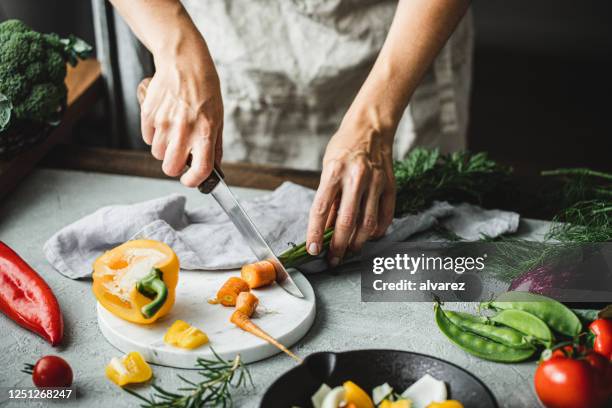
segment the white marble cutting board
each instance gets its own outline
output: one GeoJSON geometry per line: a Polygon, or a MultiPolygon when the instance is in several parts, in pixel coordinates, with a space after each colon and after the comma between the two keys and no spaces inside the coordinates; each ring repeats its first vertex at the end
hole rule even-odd
{"type": "MultiPolygon", "coordinates": [[[[215,297],[217,291],[230,276],[240,276],[238,271],[217,272],[181,271],[177,292],[177,300],[172,310],[168,315],[151,325],[140,325],[128,322],[113,315],[98,303],[97,308],[98,323],[102,333],[110,343],[124,353],[139,351],[148,362],[161,365],[180,368],[194,368],[197,357],[212,358],[210,346],[225,359],[232,359],[239,353],[244,362],[252,362],[267,358],[279,352],[277,348],[258,338],[241,330],[229,321],[233,308],[209,304],[207,300],[215,297]],[[167,345],[163,341],[163,336],[171,324],[179,318],[203,330],[209,337],[210,343],[193,350],[186,350],[167,345]]],[[[276,284],[252,292],[261,300],[252,321],[289,348],[307,333],[313,323],[315,315],[315,296],[310,284],[302,274],[296,271],[291,275],[306,298],[300,299],[290,295],[276,284]]]]}

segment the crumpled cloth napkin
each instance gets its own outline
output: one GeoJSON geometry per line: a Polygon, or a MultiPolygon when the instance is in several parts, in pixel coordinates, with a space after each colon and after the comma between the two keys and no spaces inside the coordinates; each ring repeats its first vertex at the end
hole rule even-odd
{"type": "MultiPolygon", "coordinates": [[[[44,245],[45,256],[57,271],[70,278],[76,279],[91,276],[93,261],[105,251],[135,237],[144,237],[164,242],[173,248],[180,260],[182,269],[193,270],[212,270],[237,269],[246,263],[256,261],[253,255],[229,219],[220,207],[185,210],[186,197],[174,194],[164,197],[130,205],[117,205],[105,207],[65,227],[52,236],[44,245]]],[[[395,219],[383,239],[387,241],[401,241],[418,232],[425,231],[439,222],[456,234],[468,240],[478,240],[483,233],[493,237],[518,229],[519,214],[496,210],[486,210],[469,204],[451,205],[445,202],[437,202],[421,213],[395,219]]],[[[309,210],[315,191],[287,181],[273,192],[241,203],[277,254],[287,249],[290,242],[299,243],[305,239],[309,210]]],[[[306,271],[313,272],[312,268],[305,267],[306,271]]]]}

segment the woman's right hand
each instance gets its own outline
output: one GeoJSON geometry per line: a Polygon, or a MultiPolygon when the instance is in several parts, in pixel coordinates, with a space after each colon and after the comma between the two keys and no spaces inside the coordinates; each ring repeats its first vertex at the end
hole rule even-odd
{"type": "Polygon", "coordinates": [[[184,170],[188,157],[192,156],[190,167],[181,177],[181,182],[187,187],[195,187],[202,183],[212,171],[214,164],[220,164],[222,156],[223,106],[219,80],[214,64],[205,44],[191,46],[169,55],[155,56],[156,71],[153,77],[144,79],[139,85],[137,93],[141,109],[141,129],[144,142],[151,146],[151,153],[157,160],[163,160],[162,169],[167,176],[176,177],[184,170]]]}

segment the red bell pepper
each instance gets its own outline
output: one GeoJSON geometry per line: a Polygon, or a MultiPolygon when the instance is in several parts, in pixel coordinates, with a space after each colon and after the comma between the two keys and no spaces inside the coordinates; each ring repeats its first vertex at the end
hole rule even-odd
{"type": "Polygon", "coordinates": [[[599,318],[590,324],[589,329],[592,334],[593,340],[593,347],[594,351],[602,355],[612,361],[612,320],[599,318]]]}
{"type": "Polygon", "coordinates": [[[58,302],[51,289],[47,284],[21,257],[5,244],[0,241],[0,310],[10,318],[20,325],[38,334],[55,346],[61,342],[63,335],[63,319],[58,302]]]}

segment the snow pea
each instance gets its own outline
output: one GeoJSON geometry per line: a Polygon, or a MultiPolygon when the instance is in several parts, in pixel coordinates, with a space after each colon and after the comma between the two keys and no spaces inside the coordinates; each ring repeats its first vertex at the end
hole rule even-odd
{"type": "Polygon", "coordinates": [[[494,322],[507,326],[520,332],[528,336],[531,336],[540,341],[548,347],[552,346],[554,338],[551,331],[544,321],[533,315],[524,311],[516,309],[507,309],[501,311],[496,315],[489,319],[494,322]]]}
{"type": "Polygon", "coordinates": [[[450,311],[444,311],[448,319],[454,324],[465,330],[510,347],[526,349],[533,347],[521,332],[510,327],[498,326],[490,323],[488,318],[481,316],[477,316],[466,313],[450,311]]]}
{"type": "Polygon", "coordinates": [[[435,307],[435,317],[436,323],[444,335],[452,342],[465,351],[477,357],[496,362],[510,363],[523,361],[531,357],[535,352],[535,348],[513,348],[478,335],[466,330],[455,324],[448,318],[438,303],[435,307]]]}
{"type": "Polygon", "coordinates": [[[547,324],[553,330],[561,334],[572,337],[578,335],[582,329],[582,325],[579,319],[571,310],[561,303],[545,296],[519,291],[510,291],[499,295],[495,300],[488,302],[483,302],[480,306],[500,310],[514,309],[524,311],[533,315],[539,318],[547,324]]]}

